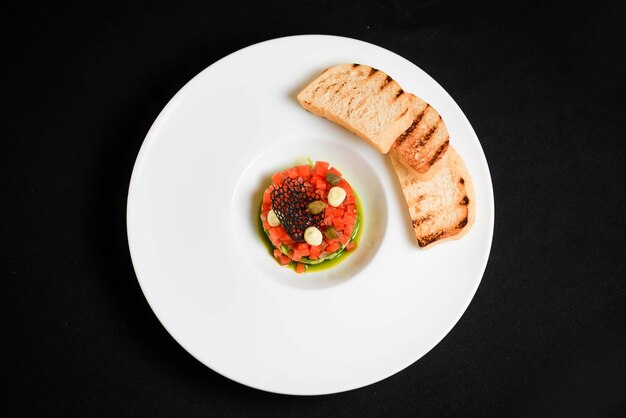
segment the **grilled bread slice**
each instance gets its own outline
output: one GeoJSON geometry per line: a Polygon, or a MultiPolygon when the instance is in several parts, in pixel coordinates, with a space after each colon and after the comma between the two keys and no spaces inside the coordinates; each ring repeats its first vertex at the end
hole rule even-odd
{"type": "Polygon", "coordinates": [[[413,94],[408,94],[415,116],[413,121],[409,128],[395,141],[393,147],[404,164],[413,169],[419,173],[425,173],[438,161],[443,157],[447,150],[449,145],[449,135],[446,126],[438,112],[431,106],[413,94]]]}
{"type": "Polygon", "coordinates": [[[342,64],[326,70],[297,95],[297,99],[306,110],[330,120],[344,127],[370,143],[381,153],[387,153],[398,137],[409,128],[414,119],[413,110],[408,96],[392,78],[380,70],[364,65],[356,64],[342,64]]]}
{"type": "Polygon", "coordinates": [[[391,150],[389,154],[403,191],[419,246],[425,249],[442,242],[453,239],[459,239],[467,233],[473,224],[475,216],[475,199],[473,186],[471,178],[461,156],[450,146],[445,155],[429,171],[428,176],[424,176],[406,167],[395,150],[391,150]]]}

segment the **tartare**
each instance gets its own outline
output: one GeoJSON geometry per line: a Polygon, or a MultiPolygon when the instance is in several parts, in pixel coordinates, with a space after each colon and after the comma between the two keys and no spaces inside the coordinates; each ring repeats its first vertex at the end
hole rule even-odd
{"type": "Polygon", "coordinates": [[[343,251],[352,251],[356,246],[354,241],[359,227],[359,212],[355,194],[351,186],[343,177],[341,172],[327,162],[318,161],[314,164],[297,166],[275,173],[272,177],[272,184],[264,191],[260,216],[264,231],[274,247],[273,255],[282,266],[292,265],[299,274],[306,271],[309,265],[319,264],[337,258],[343,251]]]}

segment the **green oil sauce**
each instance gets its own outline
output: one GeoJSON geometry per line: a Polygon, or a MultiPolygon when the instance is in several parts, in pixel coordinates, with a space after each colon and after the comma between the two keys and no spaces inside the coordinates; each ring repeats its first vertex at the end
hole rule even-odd
{"type": "MultiPolygon", "coordinates": [[[[325,260],[318,264],[307,265],[306,272],[317,272],[329,269],[337,265],[347,258],[353,252],[358,251],[360,238],[363,230],[364,220],[362,206],[359,196],[353,188],[353,194],[355,198],[357,209],[357,224],[359,225],[355,236],[352,242],[356,243],[356,248],[351,251],[343,250],[339,255],[334,258],[329,260],[325,260]]],[[[259,214],[257,214],[257,227],[259,235],[267,250],[271,258],[278,262],[274,257],[273,252],[275,248],[271,241],[265,232],[259,214]]],[[[295,263],[293,262],[286,266],[295,271],[295,263]]]]}

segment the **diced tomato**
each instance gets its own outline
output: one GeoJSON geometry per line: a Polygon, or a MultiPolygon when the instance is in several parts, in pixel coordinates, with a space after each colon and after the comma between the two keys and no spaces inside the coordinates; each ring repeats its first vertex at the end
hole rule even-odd
{"type": "Polygon", "coordinates": [[[271,208],[271,204],[269,203],[263,203],[262,206],[262,212],[264,215],[268,215],[267,214],[271,208]]]}
{"type": "Polygon", "coordinates": [[[347,225],[344,230],[343,232],[348,236],[352,236],[352,234],[354,230],[354,225],[347,225]]]}
{"type": "Polygon", "coordinates": [[[339,182],[338,186],[342,188],[346,191],[347,195],[349,195],[353,194],[352,188],[351,187],[348,182],[347,182],[343,179],[339,182]]]}
{"type": "Polygon", "coordinates": [[[345,225],[354,225],[356,222],[356,216],[355,214],[347,213],[343,216],[342,220],[345,225]]]}
{"type": "Polygon", "coordinates": [[[309,255],[309,259],[314,260],[318,259],[320,257],[317,255],[309,255]]]}
{"type": "Polygon", "coordinates": [[[320,190],[325,191],[327,187],[327,183],[325,180],[321,180],[321,179],[315,182],[315,184],[316,188],[320,190]]]}
{"type": "Polygon", "coordinates": [[[295,241],[290,237],[288,237],[284,239],[283,238],[282,242],[287,245],[291,245],[295,244],[295,241]]]}
{"type": "Polygon", "coordinates": [[[264,222],[263,220],[263,226],[264,230],[269,231],[271,227],[270,227],[269,223],[265,220],[264,222]]]}
{"type": "Polygon", "coordinates": [[[305,243],[298,243],[297,247],[295,247],[299,250],[308,249],[309,247],[309,243],[308,245],[305,241],[305,243]]]}
{"type": "Polygon", "coordinates": [[[279,226],[275,228],[278,229],[279,235],[280,233],[279,238],[281,241],[285,241],[290,238],[289,236],[282,226],[279,225],[279,226]]]}
{"type": "Polygon", "coordinates": [[[288,265],[292,260],[286,255],[282,254],[278,256],[278,262],[282,265],[288,265]]]}
{"type": "Polygon", "coordinates": [[[331,212],[333,218],[341,218],[343,217],[345,212],[340,208],[334,208],[331,212]]]}
{"type": "Polygon", "coordinates": [[[317,258],[322,251],[322,249],[321,245],[317,246],[311,246],[311,247],[309,251],[309,257],[312,258],[317,258]]]}
{"type": "Polygon", "coordinates": [[[336,243],[331,244],[326,247],[325,251],[330,254],[336,251],[340,248],[340,244],[335,242],[336,243]]]}
{"type": "Polygon", "coordinates": [[[349,241],[351,236],[344,233],[342,233],[339,238],[339,242],[343,245],[346,245],[349,241]]]}
{"type": "Polygon", "coordinates": [[[271,197],[269,188],[265,190],[263,196],[263,204],[271,204],[271,197]]]}
{"type": "Polygon", "coordinates": [[[303,179],[308,179],[310,176],[310,166],[308,165],[297,166],[299,176],[303,177],[303,179]]]}
{"type": "Polygon", "coordinates": [[[306,270],[306,265],[301,263],[297,263],[295,269],[296,273],[304,273],[306,270]]]}
{"type": "Polygon", "coordinates": [[[354,195],[350,195],[352,196],[348,196],[345,201],[348,205],[355,205],[356,203],[356,199],[354,195]]]}
{"type": "Polygon", "coordinates": [[[326,239],[322,242],[324,242],[328,245],[330,245],[338,242],[338,240],[336,239],[326,239]]]}
{"type": "Polygon", "coordinates": [[[277,185],[281,185],[284,179],[284,175],[280,172],[276,172],[272,177],[272,182],[277,185]]]}
{"type": "Polygon", "coordinates": [[[341,219],[342,218],[333,218],[332,223],[333,221],[333,224],[337,230],[341,230],[345,229],[345,225],[341,219]]]}
{"type": "Polygon", "coordinates": [[[294,179],[298,177],[298,167],[293,167],[287,170],[287,172],[288,176],[292,179],[294,179]]]}
{"type": "Polygon", "coordinates": [[[324,224],[328,226],[331,225],[332,225],[332,218],[333,220],[332,214],[331,216],[327,216],[324,220],[324,224]]]}
{"type": "Polygon", "coordinates": [[[301,258],[309,255],[309,251],[308,249],[298,250],[300,249],[295,249],[292,257],[294,260],[299,261],[301,258]]]}
{"type": "Polygon", "coordinates": [[[274,257],[278,258],[278,257],[283,254],[282,253],[279,249],[274,249],[274,252],[273,250],[274,257]]]}
{"type": "Polygon", "coordinates": [[[356,213],[357,209],[356,210],[356,205],[352,204],[348,204],[347,207],[347,212],[350,213],[356,213]]]}
{"type": "Polygon", "coordinates": [[[356,248],[356,245],[353,240],[352,242],[348,243],[347,247],[346,245],[346,250],[349,251],[351,251],[356,248]]]}
{"type": "Polygon", "coordinates": [[[328,170],[328,171],[340,177],[342,176],[341,172],[339,172],[336,168],[332,167],[328,170]]]}
{"type": "Polygon", "coordinates": [[[269,235],[272,242],[279,241],[280,239],[281,232],[280,232],[279,228],[281,229],[283,228],[277,227],[271,227],[269,230],[269,235]]]}
{"type": "Polygon", "coordinates": [[[314,172],[318,175],[324,178],[327,172],[328,172],[328,168],[330,164],[327,162],[321,161],[317,161],[315,164],[314,168],[314,172]]]}

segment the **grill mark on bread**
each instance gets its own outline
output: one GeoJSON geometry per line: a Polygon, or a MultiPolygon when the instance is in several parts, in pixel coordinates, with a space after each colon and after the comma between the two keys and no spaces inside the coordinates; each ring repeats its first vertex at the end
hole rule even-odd
{"type": "Polygon", "coordinates": [[[353,63],[352,66],[354,68],[358,67],[360,64],[356,63],[353,63]]]}
{"type": "Polygon", "coordinates": [[[466,194],[461,201],[458,203],[461,205],[467,206],[469,203],[469,199],[466,194]]]}
{"type": "Polygon", "coordinates": [[[350,116],[352,112],[352,107],[351,109],[352,104],[355,99],[355,97],[354,96],[349,99],[349,100],[347,108],[347,114],[348,118],[350,116]]]}
{"type": "Polygon", "coordinates": [[[456,228],[458,229],[462,229],[463,228],[467,225],[468,219],[468,218],[466,215],[463,220],[460,221],[456,228]]]}
{"type": "Polygon", "coordinates": [[[464,178],[462,177],[460,177],[459,183],[462,184],[466,183],[465,182],[464,178]]]}
{"type": "Polygon", "coordinates": [[[373,75],[379,71],[379,70],[375,68],[371,68],[371,69],[367,77],[369,78],[373,76],[373,75]]]}
{"type": "Polygon", "coordinates": [[[441,120],[440,118],[437,123],[436,123],[417,141],[416,146],[420,147],[426,144],[430,138],[437,129],[441,120]]]}
{"type": "Polygon", "coordinates": [[[405,108],[404,112],[403,112],[395,119],[399,119],[403,117],[408,111],[409,109],[407,108],[409,107],[405,108]]]}
{"type": "Polygon", "coordinates": [[[439,239],[445,233],[444,229],[439,231],[422,237],[417,238],[418,242],[420,246],[424,247],[433,242],[439,239]]]}
{"type": "MultiPolygon", "coordinates": [[[[422,118],[429,106],[430,105],[427,105],[422,112],[415,117],[414,120],[407,130],[402,134],[400,136],[396,141],[394,145],[396,146],[400,146],[412,133],[417,127],[422,118]]],[[[407,110],[408,112],[408,107],[407,110]]]]}
{"type": "Polygon", "coordinates": [[[387,87],[392,80],[392,78],[391,77],[387,75],[385,79],[382,83],[380,87],[381,92],[386,87],[387,87]]]}
{"type": "Polygon", "coordinates": [[[449,145],[449,139],[448,137],[445,141],[438,149],[430,160],[428,164],[431,166],[438,160],[440,159],[443,154],[447,149],[449,145]]]}
{"type": "Polygon", "coordinates": [[[346,84],[345,80],[334,92],[334,94],[337,94],[346,84]]]}
{"type": "Polygon", "coordinates": [[[404,92],[402,88],[401,87],[394,97],[393,101],[397,100],[400,96],[404,94],[404,92]]]}
{"type": "Polygon", "coordinates": [[[327,93],[330,89],[336,85],[337,85],[337,82],[334,82],[334,83],[327,85],[326,84],[326,88],[324,92],[325,93],[327,93]]]}
{"type": "Polygon", "coordinates": [[[429,220],[432,219],[432,214],[429,214],[425,216],[420,218],[414,219],[412,222],[413,228],[415,228],[424,222],[429,220]]]}

